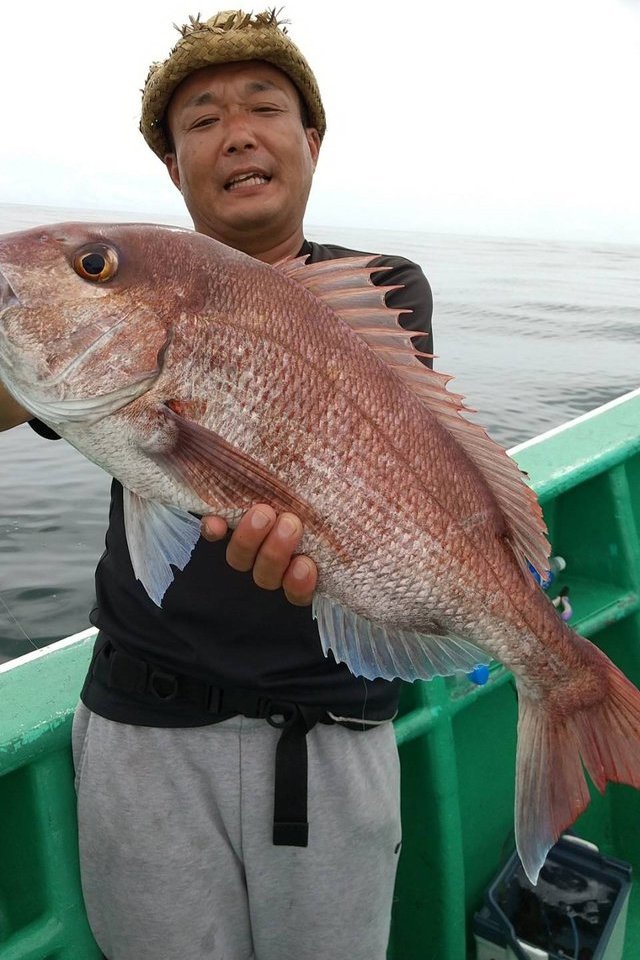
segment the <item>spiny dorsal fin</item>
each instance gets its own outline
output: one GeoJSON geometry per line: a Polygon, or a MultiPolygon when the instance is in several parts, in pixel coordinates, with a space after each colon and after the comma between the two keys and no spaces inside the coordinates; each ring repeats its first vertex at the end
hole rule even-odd
{"type": "Polygon", "coordinates": [[[391,267],[371,266],[372,256],[360,256],[306,264],[305,257],[281,261],[275,265],[278,270],[307,289],[325,303],[364,340],[429,409],[462,447],[481,473],[492,491],[504,516],[509,532],[508,539],[524,575],[533,583],[527,569],[527,560],[543,575],[547,571],[550,551],[542,512],[534,493],[526,484],[517,465],[480,425],[469,422],[462,413],[476,412],[465,406],[463,397],[446,389],[451,376],[431,371],[419,358],[427,356],[418,352],[410,340],[417,332],[404,330],[397,320],[404,310],[386,307],[385,294],[399,287],[373,285],[371,274],[391,267]]]}

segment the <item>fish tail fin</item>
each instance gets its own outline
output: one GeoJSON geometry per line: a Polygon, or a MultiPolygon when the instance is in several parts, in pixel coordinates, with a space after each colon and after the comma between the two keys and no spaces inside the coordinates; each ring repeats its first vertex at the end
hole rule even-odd
{"type": "Polygon", "coordinates": [[[545,698],[536,699],[519,687],[518,748],[516,770],[516,808],[515,812],[516,846],[524,869],[531,882],[535,884],[548,852],[561,835],[589,805],[590,796],[582,765],[601,794],[608,782],[626,783],[640,789],[640,692],[605,655],[593,648],[593,652],[603,659],[598,668],[605,671],[607,693],[601,700],[591,706],[561,715],[551,710],[545,698]]]}

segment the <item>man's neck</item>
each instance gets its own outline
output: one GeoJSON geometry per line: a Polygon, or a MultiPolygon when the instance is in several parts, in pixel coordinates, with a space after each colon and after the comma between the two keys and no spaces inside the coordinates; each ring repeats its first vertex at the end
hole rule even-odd
{"type": "MultiPolygon", "coordinates": [[[[254,258],[270,264],[275,263],[283,259],[297,256],[304,242],[304,236],[301,223],[292,233],[283,238],[281,236],[275,243],[272,236],[243,234],[230,238],[210,235],[215,239],[245,253],[254,258]]],[[[199,232],[208,233],[207,229],[199,232]]]]}
{"type": "Polygon", "coordinates": [[[270,264],[275,263],[283,259],[297,256],[302,246],[304,238],[301,226],[295,233],[283,240],[275,244],[271,243],[265,245],[258,242],[246,244],[245,242],[240,249],[254,258],[270,264]]]}

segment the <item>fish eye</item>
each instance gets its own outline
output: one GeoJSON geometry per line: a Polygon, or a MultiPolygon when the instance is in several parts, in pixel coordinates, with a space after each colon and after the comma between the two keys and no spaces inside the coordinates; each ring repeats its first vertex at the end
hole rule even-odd
{"type": "Polygon", "coordinates": [[[95,244],[84,247],[76,253],[73,262],[74,269],[79,276],[86,280],[93,282],[103,282],[112,278],[118,270],[118,260],[115,250],[103,244],[95,244]]]}

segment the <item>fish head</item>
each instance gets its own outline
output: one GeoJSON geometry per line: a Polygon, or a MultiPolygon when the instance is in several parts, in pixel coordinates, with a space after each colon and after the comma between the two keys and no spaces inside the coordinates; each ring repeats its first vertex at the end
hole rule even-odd
{"type": "Polygon", "coordinates": [[[144,393],[159,376],[165,351],[171,339],[174,320],[167,291],[177,279],[168,268],[167,241],[172,232],[189,235],[191,231],[137,224],[110,225],[66,223],[0,236],[0,381],[26,410],[54,426],[67,422],[96,421],[144,393]]]}

